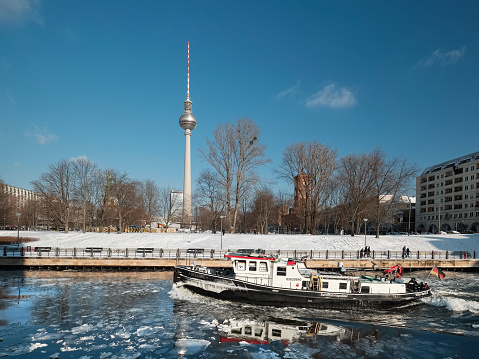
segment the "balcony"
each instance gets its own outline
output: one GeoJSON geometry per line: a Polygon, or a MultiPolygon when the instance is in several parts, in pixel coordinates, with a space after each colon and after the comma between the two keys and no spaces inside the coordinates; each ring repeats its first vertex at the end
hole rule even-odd
{"type": "Polygon", "coordinates": [[[453,182],[452,179],[450,180],[446,180],[445,182],[445,186],[452,185],[453,182]]]}
{"type": "Polygon", "coordinates": [[[463,178],[461,177],[456,178],[454,179],[454,183],[462,183],[463,182],[463,178]]]}
{"type": "Polygon", "coordinates": [[[462,186],[459,186],[454,188],[454,192],[458,192],[462,191],[463,187],[462,189],[462,186]]]}
{"type": "Polygon", "coordinates": [[[425,178],[421,178],[421,182],[420,183],[422,184],[426,182],[427,182],[427,178],[423,177],[425,178]]]}
{"type": "Polygon", "coordinates": [[[455,206],[454,204],[454,209],[462,209],[462,204],[456,204],[455,206]]]}
{"type": "Polygon", "coordinates": [[[434,192],[432,191],[433,192],[428,192],[428,197],[430,197],[434,196],[434,192]]]}
{"type": "Polygon", "coordinates": [[[428,181],[433,181],[435,178],[435,176],[429,176],[428,179],[428,181]]]}

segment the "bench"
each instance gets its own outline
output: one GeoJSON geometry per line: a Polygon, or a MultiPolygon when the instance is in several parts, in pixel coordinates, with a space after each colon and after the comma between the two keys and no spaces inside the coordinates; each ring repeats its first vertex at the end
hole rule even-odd
{"type": "Polygon", "coordinates": [[[136,253],[153,253],[154,248],[137,248],[136,251],[136,253]]]}
{"type": "Polygon", "coordinates": [[[98,253],[102,253],[100,252],[104,249],[100,247],[87,247],[85,250],[85,252],[98,253]]]}
{"type": "Polygon", "coordinates": [[[49,252],[51,251],[51,247],[35,247],[34,250],[36,252],[49,252]]]}

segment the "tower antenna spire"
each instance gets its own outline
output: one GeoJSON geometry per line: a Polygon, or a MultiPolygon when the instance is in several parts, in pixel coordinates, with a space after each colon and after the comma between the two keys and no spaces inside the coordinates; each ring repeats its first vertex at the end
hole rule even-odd
{"type": "Polygon", "coordinates": [[[187,100],[191,99],[190,98],[189,89],[189,76],[190,78],[189,71],[189,41],[188,44],[188,65],[187,70],[188,68],[187,73],[187,100]]]}

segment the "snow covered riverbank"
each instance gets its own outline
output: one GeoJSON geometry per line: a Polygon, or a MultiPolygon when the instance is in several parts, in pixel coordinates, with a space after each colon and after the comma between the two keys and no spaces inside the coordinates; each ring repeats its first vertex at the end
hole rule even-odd
{"type": "MultiPolygon", "coordinates": [[[[116,233],[91,233],[71,232],[67,234],[61,232],[39,231],[20,231],[20,237],[31,237],[40,239],[31,246],[45,246],[65,248],[82,247],[127,248],[137,248],[148,247],[170,249],[202,248],[209,249],[220,249],[221,233],[214,234],[210,233],[124,233],[120,235],[116,233]]],[[[225,234],[222,239],[224,249],[253,248],[262,248],[268,250],[358,250],[365,247],[365,235],[354,236],[342,235],[293,235],[275,234],[265,235],[243,234],[225,234]]],[[[387,235],[376,238],[372,236],[366,236],[366,244],[373,250],[385,250],[400,251],[405,245],[412,251],[436,251],[479,251],[479,234],[448,234],[446,235],[387,235]]],[[[0,236],[17,236],[17,231],[0,231],[0,236]]]]}

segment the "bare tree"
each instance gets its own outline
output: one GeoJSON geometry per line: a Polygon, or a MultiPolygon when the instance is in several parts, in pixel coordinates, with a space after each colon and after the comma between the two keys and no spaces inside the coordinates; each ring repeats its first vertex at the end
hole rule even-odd
{"type": "MultiPolygon", "coordinates": [[[[97,172],[97,165],[93,162],[85,158],[77,158],[72,160],[72,167],[74,183],[73,192],[75,198],[80,205],[82,213],[82,230],[84,234],[86,231],[87,214],[89,209],[91,210],[92,206],[91,207],[94,188],[93,190],[94,179],[97,172]]],[[[93,213],[89,213],[90,218],[93,213]]]]}
{"type": "Polygon", "coordinates": [[[113,195],[116,202],[115,205],[115,211],[117,215],[120,235],[123,231],[124,219],[133,211],[139,207],[142,206],[140,192],[140,186],[139,182],[130,180],[126,173],[115,173],[113,189],[113,195]]]}
{"type": "Polygon", "coordinates": [[[38,192],[50,211],[53,215],[55,219],[65,226],[65,233],[68,233],[70,217],[70,211],[72,192],[73,187],[72,180],[72,166],[70,162],[63,159],[56,163],[49,166],[49,171],[42,174],[38,180],[32,182],[35,191],[38,192]]]}
{"type": "Polygon", "coordinates": [[[245,192],[245,187],[256,181],[255,178],[254,170],[270,161],[264,158],[265,150],[265,146],[259,143],[260,130],[252,120],[248,119],[239,119],[236,124],[228,123],[224,125],[219,125],[213,133],[214,140],[206,139],[207,144],[205,148],[200,148],[200,152],[204,158],[218,173],[225,197],[226,217],[226,223],[229,227],[231,232],[235,231],[241,196],[245,192]]]}
{"type": "Polygon", "coordinates": [[[409,163],[406,159],[400,158],[393,158],[388,160],[385,153],[379,149],[375,149],[370,155],[370,164],[373,175],[373,211],[376,227],[376,238],[379,238],[380,230],[380,226],[388,210],[384,200],[386,195],[390,197],[394,200],[406,187],[415,176],[417,169],[416,165],[409,163]]]}
{"type": "Polygon", "coordinates": [[[269,227],[273,222],[277,213],[277,209],[273,192],[268,187],[263,187],[256,191],[254,200],[253,209],[253,216],[255,220],[258,232],[262,234],[267,234],[269,227]]]}
{"type": "Polygon", "coordinates": [[[370,207],[371,202],[374,191],[375,177],[372,168],[372,164],[371,157],[365,153],[360,155],[351,155],[342,157],[337,178],[340,188],[342,200],[348,218],[351,224],[351,234],[359,233],[362,218],[366,218],[368,211],[368,206],[370,207]]]}
{"type": "Polygon", "coordinates": [[[163,221],[165,228],[169,228],[169,227],[172,222],[181,220],[182,212],[182,199],[178,196],[172,195],[172,191],[171,187],[164,187],[160,188],[159,195],[159,211],[160,221],[163,221]]]}
{"type": "Polygon", "coordinates": [[[294,144],[286,148],[283,154],[282,163],[278,171],[280,175],[294,183],[298,175],[304,179],[304,185],[301,187],[305,197],[301,204],[304,212],[303,217],[305,221],[304,231],[313,234],[316,232],[318,225],[318,216],[319,212],[325,205],[330,194],[328,187],[333,178],[333,175],[337,165],[336,162],[337,154],[336,150],[332,150],[328,145],[324,146],[316,141],[311,142],[294,144]]]}
{"type": "Polygon", "coordinates": [[[224,197],[218,174],[207,169],[201,170],[201,173],[197,180],[196,195],[196,200],[201,207],[207,208],[210,215],[210,223],[213,233],[216,233],[216,224],[220,216],[224,209],[224,203],[222,200],[224,197]]]}
{"type": "Polygon", "coordinates": [[[145,180],[142,185],[142,190],[143,202],[145,207],[144,209],[147,219],[150,224],[150,233],[151,231],[151,224],[153,217],[157,215],[159,210],[160,191],[156,183],[151,180],[145,180]]]}

